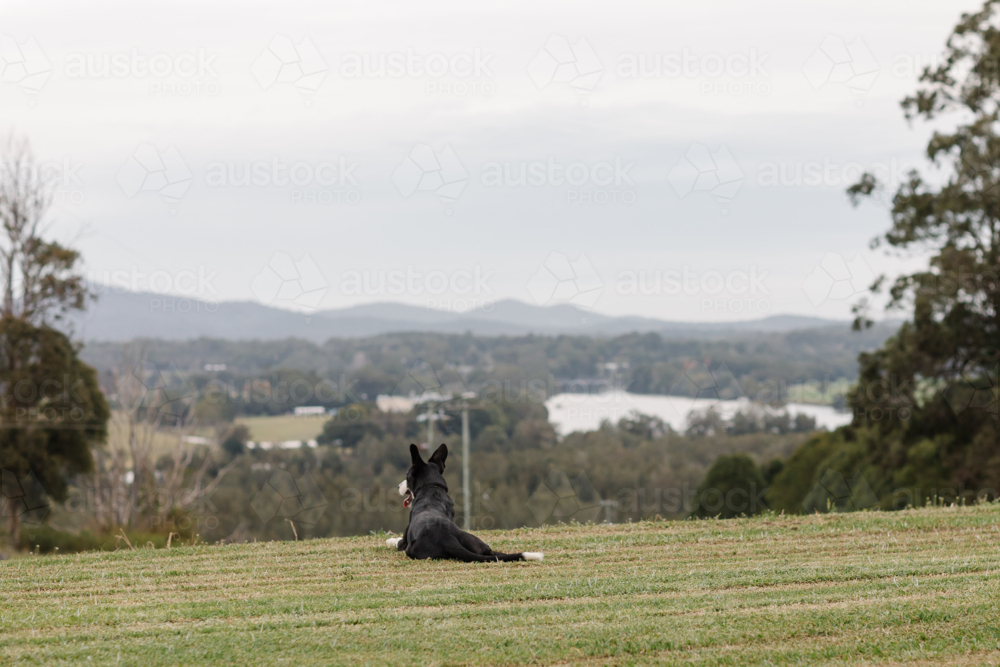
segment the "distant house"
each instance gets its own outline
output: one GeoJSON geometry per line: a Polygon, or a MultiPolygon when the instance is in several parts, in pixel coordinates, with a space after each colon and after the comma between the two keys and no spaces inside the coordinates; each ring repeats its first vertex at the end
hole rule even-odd
{"type": "Polygon", "coordinates": [[[427,403],[440,403],[451,399],[453,397],[450,393],[446,395],[435,391],[426,391],[414,399],[413,399],[416,405],[427,403]]]}
{"type": "Polygon", "coordinates": [[[383,412],[390,412],[407,413],[411,411],[415,404],[414,399],[400,396],[382,395],[378,395],[376,399],[376,405],[379,410],[383,412]]]}
{"type": "MultiPolygon", "coordinates": [[[[412,393],[408,396],[378,395],[376,398],[376,405],[381,412],[391,412],[408,413],[417,406],[428,403],[439,404],[447,401],[453,398],[453,394],[444,394],[434,391],[426,391],[419,395],[412,393]]],[[[475,396],[475,394],[463,394],[464,397],[475,396]]]]}
{"type": "Polygon", "coordinates": [[[327,411],[324,406],[299,406],[294,408],[294,412],[293,413],[295,417],[312,417],[325,415],[327,411]]]}
{"type": "Polygon", "coordinates": [[[296,449],[304,447],[313,448],[318,448],[318,443],[314,438],[306,441],[296,440],[275,442],[269,441],[263,441],[259,442],[249,441],[246,443],[246,447],[251,450],[256,449],[269,450],[276,447],[282,449],[296,449]]]}

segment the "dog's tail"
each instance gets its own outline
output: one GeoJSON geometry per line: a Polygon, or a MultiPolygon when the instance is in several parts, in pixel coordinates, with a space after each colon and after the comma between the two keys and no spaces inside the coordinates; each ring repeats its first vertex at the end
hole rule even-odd
{"type": "Polygon", "coordinates": [[[489,555],[476,554],[466,549],[456,538],[452,537],[444,544],[451,556],[456,559],[465,562],[502,562],[525,561],[542,561],[545,555],[541,552],[524,552],[511,554],[493,553],[489,555]]]}

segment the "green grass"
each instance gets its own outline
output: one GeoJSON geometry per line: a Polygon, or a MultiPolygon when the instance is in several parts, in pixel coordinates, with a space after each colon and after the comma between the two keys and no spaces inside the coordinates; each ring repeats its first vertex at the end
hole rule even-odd
{"type": "Polygon", "coordinates": [[[978,507],[742,520],[555,527],[480,534],[502,550],[545,550],[543,563],[481,564],[409,560],[371,537],[17,558],[0,563],[0,664],[266,665],[357,664],[385,665],[584,664],[726,664],[927,664],[997,665],[1000,659],[1000,505],[978,507]]]}
{"type": "Polygon", "coordinates": [[[243,417],[236,418],[235,423],[245,424],[249,428],[252,441],[260,441],[279,442],[295,440],[306,441],[316,438],[322,431],[324,423],[330,418],[327,414],[321,417],[296,417],[288,415],[281,415],[277,416],[243,417]]]}

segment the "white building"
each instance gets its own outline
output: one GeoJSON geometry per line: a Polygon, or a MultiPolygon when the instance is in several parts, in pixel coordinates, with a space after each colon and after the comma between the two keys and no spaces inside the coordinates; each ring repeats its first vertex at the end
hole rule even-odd
{"type": "Polygon", "coordinates": [[[325,415],[327,411],[325,407],[321,406],[299,406],[294,408],[294,417],[303,417],[320,416],[325,415]]]}
{"type": "Polygon", "coordinates": [[[411,411],[415,404],[414,399],[400,396],[382,395],[378,395],[376,399],[376,406],[382,412],[390,412],[407,413],[411,411]]]}

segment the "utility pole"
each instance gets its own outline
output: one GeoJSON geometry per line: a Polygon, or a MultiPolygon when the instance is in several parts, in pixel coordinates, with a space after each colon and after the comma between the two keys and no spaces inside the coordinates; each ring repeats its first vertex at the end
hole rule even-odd
{"type": "Polygon", "coordinates": [[[612,512],[615,511],[615,519],[617,516],[618,502],[612,499],[602,500],[599,503],[600,507],[605,508],[605,523],[608,524],[615,523],[612,519],[612,512]]]}
{"type": "Polygon", "coordinates": [[[470,475],[469,464],[470,436],[468,406],[467,402],[463,400],[462,411],[462,467],[463,477],[462,481],[463,489],[463,527],[465,531],[471,531],[471,507],[472,503],[470,495],[470,475]]]}
{"type": "Polygon", "coordinates": [[[426,415],[427,423],[427,439],[428,451],[432,451],[433,446],[434,428],[433,430],[432,408],[429,403],[426,415]]]}

